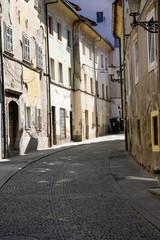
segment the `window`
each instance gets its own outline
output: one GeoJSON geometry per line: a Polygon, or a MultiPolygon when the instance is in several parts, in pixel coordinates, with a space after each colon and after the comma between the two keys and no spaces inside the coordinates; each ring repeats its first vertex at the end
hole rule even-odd
{"type": "Polygon", "coordinates": [[[40,11],[41,9],[41,0],[35,0],[34,3],[36,8],[40,11]]]}
{"type": "Polygon", "coordinates": [[[97,80],[96,83],[96,88],[97,98],[99,95],[98,82],[97,80]]]}
{"type": "Polygon", "coordinates": [[[23,59],[29,61],[30,61],[30,40],[28,38],[28,36],[27,38],[24,34],[23,37],[23,59]]]}
{"type": "Polygon", "coordinates": [[[90,78],[90,81],[91,93],[94,93],[93,88],[93,78],[90,78]]]}
{"type": "Polygon", "coordinates": [[[130,97],[131,93],[131,84],[130,73],[130,69],[129,58],[128,56],[127,63],[127,71],[128,75],[127,73],[128,79],[128,94],[130,97]]]}
{"type": "Polygon", "coordinates": [[[92,112],[92,128],[96,127],[95,126],[95,114],[96,113],[92,112]]]}
{"type": "Polygon", "coordinates": [[[117,47],[118,49],[119,45],[119,39],[117,38],[115,38],[115,47],[117,47]]]}
{"type": "Polygon", "coordinates": [[[68,68],[69,78],[69,86],[72,86],[72,69],[70,68],[68,68]]]}
{"type": "Polygon", "coordinates": [[[88,75],[84,74],[84,91],[87,91],[87,76],[88,75]]]}
{"type": "Polygon", "coordinates": [[[102,69],[104,66],[103,59],[103,55],[101,53],[101,65],[102,69]]]}
{"type": "Polygon", "coordinates": [[[35,125],[37,130],[41,130],[42,128],[42,116],[41,109],[40,109],[36,107],[35,110],[35,125]]]}
{"type": "Polygon", "coordinates": [[[67,43],[68,47],[72,48],[71,47],[71,31],[69,30],[67,30],[67,43]]]}
{"type": "Polygon", "coordinates": [[[51,58],[50,60],[51,70],[51,77],[54,81],[55,79],[55,66],[54,59],[51,58]]]}
{"type": "Polygon", "coordinates": [[[102,84],[102,97],[104,100],[104,84],[102,84]]]}
{"type": "Polygon", "coordinates": [[[26,116],[26,120],[25,118],[26,122],[26,129],[30,129],[31,127],[31,107],[30,106],[26,106],[26,112],[25,110],[26,116]]]}
{"type": "Polygon", "coordinates": [[[62,83],[63,83],[63,68],[62,63],[59,63],[59,82],[62,83]]]}
{"type": "Polygon", "coordinates": [[[8,52],[13,52],[13,41],[12,32],[12,28],[9,26],[5,25],[5,50],[10,51],[8,52]]]}
{"type": "Polygon", "coordinates": [[[95,46],[95,63],[97,63],[97,48],[95,46]]]}
{"type": "Polygon", "coordinates": [[[108,67],[108,62],[106,56],[105,58],[105,68],[107,71],[108,67]]]}
{"type": "Polygon", "coordinates": [[[43,68],[43,62],[42,51],[42,47],[38,45],[37,46],[37,67],[42,68],[43,68]]]}
{"type": "Polygon", "coordinates": [[[57,28],[58,40],[62,41],[61,28],[61,23],[58,22],[57,24],[57,28]]]}
{"type": "Polygon", "coordinates": [[[89,43],[89,58],[92,59],[92,43],[89,43]]]}
{"type": "MultiPolygon", "coordinates": [[[[149,65],[153,65],[153,64],[155,61],[155,34],[148,32],[148,51],[149,65]]],[[[153,17],[148,21],[152,21],[154,20],[153,17]]]]}
{"type": "Polygon", "coordinates": [[[159,112],[158,110],[156,111],[151,112],[151,129],[152,145],[152,151],[158,151],[160,150],[159,143],[159,112]]]}
{"type": "Polygon", "coordinates": [[[82,37],[82,49],[84,55],[85,53],[85,39],[86,38],[82,37]]]}
{"type": "Polygon", "coordinates": [[[139,145],[141,145],[141,133],[140,120],[137,120],[137,129],[138,133],[139,145]]]}
{"type": "Polygon", "coordinates": [[[49,15],[48,18],[49,34],[53,35],[53,17],[49,15]]]}
{"type": "Polygon", "coordinates": [[[97,23],[103,22],[104,18],[103,17],[103,12],[97,12],[97,23]]]}
{"type": "Polygon", "coordinates": [[[135,84],[139,83],[138,82],[138,48],[137,39],[134,44],[134,48],[135,58],[135,84]]]}
{"type": "Polygon", "coordinates": [[[108,100],[108,86],[106,86],[106,100],[108,100]]]}

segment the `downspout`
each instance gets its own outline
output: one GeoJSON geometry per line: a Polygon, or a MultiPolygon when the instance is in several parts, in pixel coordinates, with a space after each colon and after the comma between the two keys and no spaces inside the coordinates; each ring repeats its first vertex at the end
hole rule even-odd
{"type": "Polygon", "coordinates": [[[50,54],[49,47],[49,39],[48,26],[49,28],[48,19],[48,5],[51,4],[58,3],[58,0],[54,1],[46,3],[45,4],[45,12],[46,22],[47,42],[47,50],[48,66],[48,80],[49,84],[48,89],[48,98],[49,104],[48,108],[49,120],[49,147],[52,147],[52,125],[51,110],[51,91],[50,93],[51,86],[50,88],[51,80],[50,65],[50,56],[49,52],[50,54]]]}
{"type": "MultiPolygon", "coordinates": [[[[158,14],[158,35],[159,43],[158,41],[159,47],[158,45],[159,51],[159,87],[160,85],[160,15],[158,14]]],[[[158,0],[158,13],[160,12],[160,0],[158,0]]]]}
{"type": "Polygon", "coordinates": [[[122,120],[123,118],[123,105],[122,92],[123,88],[122,90],[122,80],[123,82],[122,73],[122,62],[121,51],[122,47],[121,44],[121,40],[118,36],[119,42],[119,54],[120,68],[120,72],[121,86],[121,102],[122,116],[122,120]]]}
{"type": "MultiPolygon", "coordinates": [[[[2,113],[3,129],[3,142],[4,140],[3,148],[4,146],[3,151],[4,151],[3,155],[4,159],[5,159],[7,155],[6,152],[6,131],[5,116],[5,94],[4,79],[4,72],[3,57],[2,41],[2,31],[1,22],[2,18],[1,20],[1,14],[3,13],[0,13],[0,46],[1,62],[1,72],[2,88],[2,113]]],[[[0,2],[0,8],[2,12],[2,7],[0,2]]]]}
{"type": "Polygon", "coordinates": [[[124,122],[125,142],[125,146],[126,150],[128,150],[127,137],[127,120],[126,105],[126,85],[125,70],[125,20],[124,16],[125,10],[125,0],[122,0],[122,18],[123,34],[123,74],[124,90],[124,117],[125,121],[124,122]]]}
{"type": "Polygon", "coordinates": [[[102,40],[101,36],[99,40],[94,40],[93,42],[93,46],[94,60],[94,73],[95,87],[95,105],[96,119],[96,137],[98,137],[98,117],[97,102],[97,96],[98,92],[97,91],[96,76],[96,72],[95,57],[95,43],[100,42],[102,40]]]}

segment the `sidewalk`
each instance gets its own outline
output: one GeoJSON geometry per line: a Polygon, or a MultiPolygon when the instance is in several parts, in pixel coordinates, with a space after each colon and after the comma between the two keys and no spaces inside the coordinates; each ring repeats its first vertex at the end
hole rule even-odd
{"type": "Polygon", "coordinates": [[[156,197],[148,191],[151,189],[155,189],[159,188],[157,181],[136,163],[130,155],[124,149],[124,137],[122,133],[118,135],[109,135],[104,137],[100,137],[95,139],[87,140],[83,142],[74,143],[70,143],[58,146],[54,146],[53,148],[49,149],[32,152],[25,155],[15,157],[8,159],[4,159],[0,160],[0,188],[17,172],[26,166],[44,157],[63,150],[67,148],[72,148],[78,145],[88,144],[98,142],[104,141],[121,140],[120,148],[115,151],[111,156],[109,161],[107,161],[107,170],[106,175],[108,179],[112,185],[126,201],[130,205],[134,208],[149,221],[160,230],[160,198],[156,197]]]}

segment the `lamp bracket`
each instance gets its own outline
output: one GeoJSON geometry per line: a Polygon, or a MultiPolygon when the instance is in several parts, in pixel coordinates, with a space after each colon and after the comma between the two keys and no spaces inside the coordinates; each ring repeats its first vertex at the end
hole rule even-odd
{"type": "Polygon", "coordinates": [[[131,26],[133,30],[136,26],[140,26],[142,27],[146,30],[152,33],[158,33],[158,21],[149,21],[139,22],[136,20],[136,16],[140,15],[136,13],[132,13],[132,14],[129,15],[132,16],[133,16],[133,23],[131,23],[131,26]]]}
{"type": "Polygon", "coordinates": [[[116,82],[121,83],[121,79],[115,79],[111,78],[112,83],[113,82],[116,82]]]}

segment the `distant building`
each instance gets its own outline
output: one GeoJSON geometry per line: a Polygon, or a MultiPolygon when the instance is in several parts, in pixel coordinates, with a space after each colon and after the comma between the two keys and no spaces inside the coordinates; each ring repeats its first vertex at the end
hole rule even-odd
{"type": "MultiPolygon", "coordinates": [[[[81,15],[85,18],[86,17],[91,21],[93,22],[93,28],[102,35],[105,39],[109,40],[114,48],[114,50],[110,56],[110,65],[112,64],[116,66],[116,73],[114,77],[115,79],[119,78],[117,72],[120,72],[119,48],[119,38],[113,35],[112,27],[112,6],[113,0],[105,1],[107,0],[103,0],[95,1],[93,4],[93,0],[87,0],[89,1],[81,0],[82,1],[76,0],[72,0],[69,2],[76,4],[77,9],[81,15]]],[[[111,82],[110,86],[111,112],[111,118],[116,117],[118,117],[118,120],[123,120],[121,95],[121,84],[115,82],[111,82]]]]}
{"type": "Polygon", "coordinates": [[[86,139],[93,138],[97,136],[106,134],[108,132],[108,128],[110,115],[110,83],[108,75],[106,72],[107,68],[110,63],[110,57],[113,51],[113,48],[110,42],[102,37],[93,27],[93,22],[79,15],[76,9],[79,6],[74,6],[67,1],[60,1],[53,6],[48,4],[48,13],[49,49],[51,82],[51,98],[52,120],[52,132],[53,144],[57,144],[70,141],[82,141],[86,139]]]}

